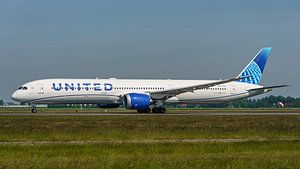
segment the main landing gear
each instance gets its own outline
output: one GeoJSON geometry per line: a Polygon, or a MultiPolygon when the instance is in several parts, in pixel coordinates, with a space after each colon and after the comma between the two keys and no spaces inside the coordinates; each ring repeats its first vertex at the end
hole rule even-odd
{"type": "MultiPolygon", "coordinates": [[[[166,113],[166,108],[162,107],[153,107],[152,109],[152,113],[166,113]]],[[[137,112],[140,113],[150,113],[151,111],[151,109],[150,108],[147,108],[143,109],[137,109],[137,112]]]]}
{"type": "Polygon", "coordinates": [[[154,107],[153,109],[152,107],[152,112],[155,113],[166,113],[166,108],[162,107],[154,107]]]}
{"type": "Polygon", "coordinates": [[[150,108],[147,108],[143,109],[137,109],[137,112],[140,113],[150,113],[151,111],[151,109],[150,108]]]}

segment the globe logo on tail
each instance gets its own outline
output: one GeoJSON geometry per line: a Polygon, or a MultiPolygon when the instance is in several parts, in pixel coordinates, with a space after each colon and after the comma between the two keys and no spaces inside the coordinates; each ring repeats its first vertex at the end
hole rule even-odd
{"type": "Polygon", "coordinates": [[[237,76],[241,78],[244,77],[248,77],[238,80],[241,82],[253,84],[258,84],[261,82],[262,76],[267,60],[271,50],[270,46],[266,48],[262,48],[258,53],[253,59],[244,69],[244,70],[237,76]]]}
{"type": "Polygon", "coordinates": [[[240,82],[246,82],[252,84],[259,84],[261,80],[262,74],[262,73],[258,65],[257,65],[253,60],[244,72],[242,73],[240,77],[251,76],[240,80],[240,82]]]}

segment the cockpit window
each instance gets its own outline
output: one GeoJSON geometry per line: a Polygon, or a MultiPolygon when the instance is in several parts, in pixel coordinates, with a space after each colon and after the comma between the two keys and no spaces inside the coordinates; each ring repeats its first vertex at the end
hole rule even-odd
{"type": "Polygon", "coordinates": [[[26,87],[19,87],[18,90],[25,90],[29,89],[25,86],[26,87]]]}

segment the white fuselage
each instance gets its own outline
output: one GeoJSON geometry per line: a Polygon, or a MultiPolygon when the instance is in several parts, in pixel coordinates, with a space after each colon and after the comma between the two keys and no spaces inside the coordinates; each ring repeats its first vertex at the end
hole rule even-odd
{"type": "MultiPolygon", "coordinates": [[[[12,96],[13,99],[21,102],[35,104],[114,104],[122,104],[122,96],[123,96],[129,93],[148,93],[179,88],[213,82],[216,80],[145,80],[123,79],[46,79],[44,80],[39,80],[30,82],[22,85],[22,89],[16,91],[12,96]]],[[[208,88],[192,91],[194,92],[186,92],[166,99],[162,99],[162,103],[190,103],[194,104],[209,103],[220,103],[245,98],[263,93],[265,92],[248,92],[249,89],[259,88],[263,86],[239,82],[231,82],[208,88]]],[[[152,94],[151,97],[157,100],[161,99],[159,95],[152,94]]]]}

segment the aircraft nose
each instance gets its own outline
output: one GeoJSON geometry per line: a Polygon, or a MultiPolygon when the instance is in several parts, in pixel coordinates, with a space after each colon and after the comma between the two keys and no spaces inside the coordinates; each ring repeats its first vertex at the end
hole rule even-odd
{"type": "Polygon", "coordinates": [[[20,99],[20,97],[17,91],[16,91],[12,94],[11,98],[15,101],[19,101],[20,99]]]}

